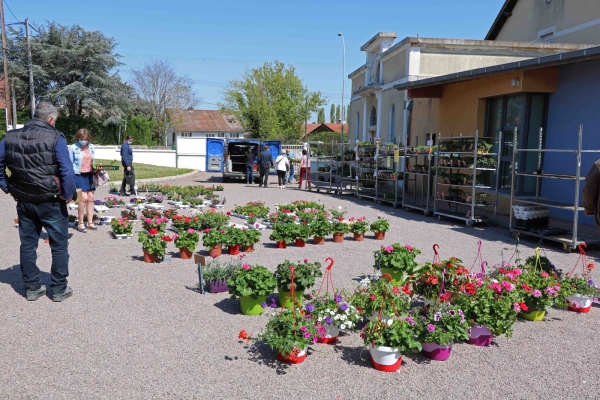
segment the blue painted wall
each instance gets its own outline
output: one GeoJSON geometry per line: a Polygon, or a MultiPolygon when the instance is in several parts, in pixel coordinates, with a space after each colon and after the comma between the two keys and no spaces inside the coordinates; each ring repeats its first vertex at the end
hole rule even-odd
{"type": "MultiPolygon", "coordinates": [[[[577,145],[579,124],[583,124],[583,149],[594,150],[600,150],[600,61],[589,61],[560,67],[558,91],[550,95],[545,148],[550,149],[576,149],[577,145]]],[[[574,199],[575,186],[573,182],[553,179],[544,179],[542,186],[542,196],[554,200],[572,203],[574,199]]],[[[544,172],[552,173],[575,174],[576,160],[575,155],[566,153],[547,153],[544,160],[544,172]]],[[[600,154],[583,154],[582,159],[581,173],[584,178],[595,161],[600,158],[600,154]]],[[[551,215],[558,218],[572,221],[573,213],[560,210],[553,210],[551,215]]],[[[579,222],[593,225],[593,219],[580,212],[579,217],[579,222]]]]}

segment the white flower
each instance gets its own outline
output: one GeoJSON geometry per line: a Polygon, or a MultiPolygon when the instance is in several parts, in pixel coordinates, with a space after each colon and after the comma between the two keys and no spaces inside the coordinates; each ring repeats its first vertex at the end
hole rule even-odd
{"type": "Polygon", "coordinates": [[[336,315],[336,312],[334,311],[330,311],[330,315],[333,315],[331,316],[336,315]]]}
{"type": "Polygon", "coordinates": [[[345,321],[347,317],[344,315],[340,315],[342,316],[339,316],[342,321],[345,321]]]}
{"type": "Polygon", "coordinates": [[[343,329],[341,330],[346,329],[346,325],[345,324],[341,324],[340,327],[340,329],[343,329]]]}
{"type": "Polygon", "coordinates": [[[339,320],[340,319],[340,315],[335,315],[334,318],[334,320],[339,320]]]}
{"type": "Polygon", "coordinates": [[[318,317],[318,321],[320,322],[324,319],[322,317],[318,317]]]}
{"type": "Polygon", "coordinates": [[[325,313],[329,313],[332,311],[330,309],[326,309],[325,312],[325,313]]]}

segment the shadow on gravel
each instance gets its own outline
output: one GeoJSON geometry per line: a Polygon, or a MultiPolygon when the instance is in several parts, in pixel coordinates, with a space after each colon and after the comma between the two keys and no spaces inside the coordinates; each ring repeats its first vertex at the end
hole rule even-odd
{"type": "Polygon", "coordinates": [[[249,354],[249,360],[254,362],[259,365],[268,367],[275,370],[276,374],[281,375],[287,374],[287,370],[290,368],[290,364],[286,364],[279,361],[275,352],[267,345],[262,344],[258,343],[254,343],[247,347],[249,354]]]}
{"type": "Polygon", "coordinates": [[[370,355],[368,350],[364,347],[350,347],[344,346],[340,344],[336,344],[334,350],[334,351],[340,355],[341,359],[351,364],[363,367],[372,368],[370,360],[370,355]]]}
{"type": "Polygon", "coordinates": [[[239,300],[231,300],[230,298],[226,298],[214,304],[215,307],[226,313],[233,315],[239,315],[240,311],[239,300]]]}
{"type": "MultiPolygon", "coordinates": [[[[25,290],[20,269],[20,265],[14,265],[8,269],[0,270],[0,283],[2,283],[10,285],[14,291],[22,297],[26,297],[25,290]]],[[[47,287],[51,279],[50,273],[41,270],[41,275],[42,283],[46,282],[47,287]]]]}

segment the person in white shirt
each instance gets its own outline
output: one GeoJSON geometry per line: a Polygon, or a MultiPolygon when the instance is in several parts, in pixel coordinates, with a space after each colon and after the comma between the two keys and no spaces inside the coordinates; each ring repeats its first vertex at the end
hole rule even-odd
{"type": "Polygon", "coordinates": [[[290,165],[288,158],[284,154],[280,154],[275,161],[278,179],[278,183],[280,188],[285,188],[286,178],[286,174],[289,169],[290,165]]]}

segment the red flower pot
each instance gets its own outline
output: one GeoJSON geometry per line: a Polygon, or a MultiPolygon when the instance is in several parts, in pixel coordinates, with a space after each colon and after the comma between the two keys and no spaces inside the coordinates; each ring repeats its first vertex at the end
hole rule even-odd
{"type": "Polygon", "coordinates": [[[306,349],[305,349],[301,351],[298,349],[294,349],[291,354],[284,355],[278,351],[278,357],[280,361],[291,364],[298,364],[303,362],[306,358],[306,349]]]}
{"type": "Polygon", "coordinates": [[[385,231],[381,232],[374,232],[374,236],[375,240],[384,240],[385,238],[385,231]]]}
{"type": "Polygon", "coordinates": [[[295,246],[298,247],[305,247],[305,243],[306,244],[304,240],[302,239],[296,239],[295,242],[295,246]]]}
{"type": "Polygon", "coordinates": [[[283,240],[278,242],[277,243],[277,248],[280,249],[285,249],[287,246],[286,242],[283,240]]]}
{"type": "Polygon", "coordinates": [[[179,248],[180,254],[180,258],[183,259],[190,259],[192,256],[193,252],[189,250],[186,248],[179,248]]]}
{"type": "Polygon", "coordinates": [[[157,263],[158,261],[158,256],[152,255],[145,250],[143,250],[144,252],[144,262],[149,263],[157,263]]]}
{"type": "Polygon", "coordinates": [[[334,233],[333,236],[333,242],[338,243],[342,243],[344,240],[344,234],[342,233],[334,233]]]}
{"type": "Polygon", "coordinates": [[[240,245],[238,244],[232,246],[228,246],[228,252],[230,255],[234,255],[239,254],[240,250],[240,245]]]}
{"type": "Polygon", "coordinates": [[[325,238],[321,237],[314,236],[313,239],[314,244],[319,245],[323,245],[325,242],[325,238]]]}
{"type": "Polygon", "coordinates": [[[354,240],[357,241],[364,241],[364,233],[362,234],[354,233],[354,240]]]}
{"type": "Polygon", "coordinates": [[[241,252],[248,253],[253,252],[254,250],[254,245],[248,245],[250,246],[244,245],[242,245],[241,248],[241,252]]]}
{"type": "Polygon", "coordinates": [[[209,250],[209,255],[210,257],[215,258],[221,255],[222,253],[222,245],[217,245],[215,246],[209,250]]]}

